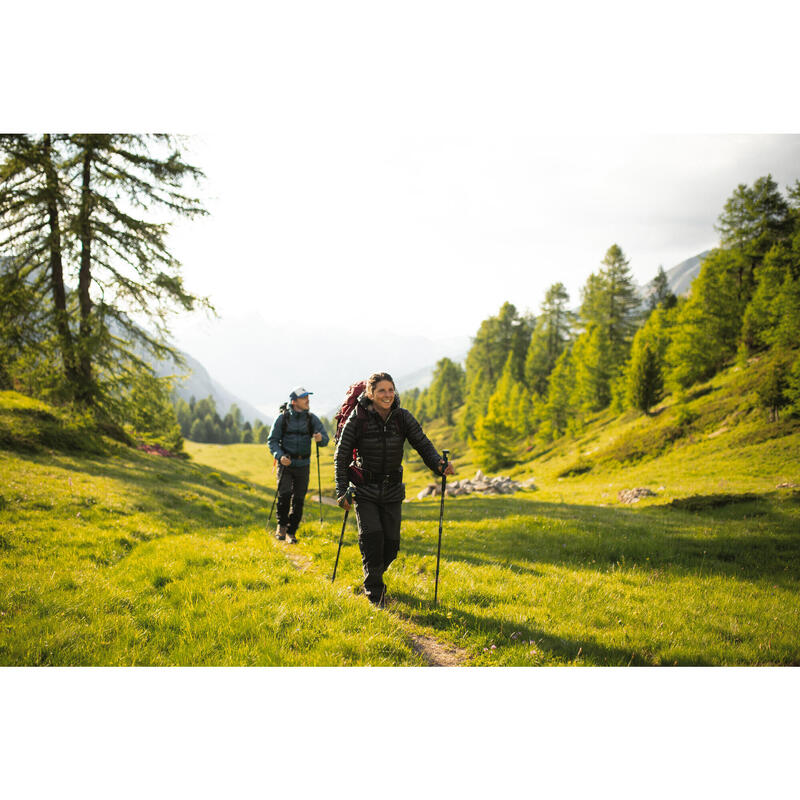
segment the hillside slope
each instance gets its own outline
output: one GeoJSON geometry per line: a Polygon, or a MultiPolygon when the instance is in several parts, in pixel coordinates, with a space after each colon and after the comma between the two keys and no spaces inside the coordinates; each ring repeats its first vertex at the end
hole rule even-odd
{"type": "MultiPolygon", "coordinates": [[[[668,398],[655,418],[596,416],[581,437],[558,442],[546,452],[520,450],[512,476],[535,476],[539,489],[506,496],[446,498],[440,564],[437,556],[440,498],[405,503],[400,555],[387,573],[389,608],[377,613],[360,594],[362,574],[354,520],[342,529],[342,511],[308,500],[298,545],[279,544],[263,527],[273,498],[274,476],[265,446],[187,444],[191,463],[140,453],[92,432],[93,447],[81,447],[90,431],[78,425],[66,441],[59,432],[70,427],[49,409],[8,392],[0,397],[0,664],[424,665],[420,640],[440,643],[469,665],[800,665],[800,485],[797,420],[768,425],[746,400],[750,371],[731,371],[701,387],[681,410],[668,398]],[[648,486],[655,494],[629,507],[618,502],[618,490],[648,486]],[[335,585],[329,579],[343,530],[343,541],[335,585]],[[666,436],[682,414],[681,437],[666,436]]],[[[476,467],[441,421],[425,427],[438,448],[451,446],[462,478],[476,467]]],[[[408,498],[433,477],[408,457],[408,498]]],[[[319,452],[323,493],[332,493],[332,447],[319,452]]]]}
{"type": "MultiPolygon", "coordinates": [[[[530,441],[520,443],[513,465],[499,471],[519,480],[535,477],[541,500],[558,500],[566,496],[569,502],[616,503],[619,490],[644,486],[655,492],[655,497],[641,500],[642,504],[664,503],[696,494],[715,492],[771,492],[782,484],[800,484],[800,419],[787,416],[773,423],[759,407],[754,393],[767,365],[754,358],[746,369],[732,367],[705,383],[695,386],[684,403],[669,394],[649,417],[632,411],[619,416],[608,410],[588,419],[584,430],[578,437],[565,436],[544,449],[530,441]]],[[[469,446],[456,438],[456,426],[445,426],[440,420],[426,426],[426,431],[440,447],[450,446],[460,477],[472,477],[479,466],[469,446]]],[[[412,491],[421,488],[432,479],[414,453],[408,460],[407,478],[412,491]]]]}

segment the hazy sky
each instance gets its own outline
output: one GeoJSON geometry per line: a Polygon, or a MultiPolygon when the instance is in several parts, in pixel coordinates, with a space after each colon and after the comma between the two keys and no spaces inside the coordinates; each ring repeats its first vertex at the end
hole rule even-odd
{"type": "MultiPolygon", "coordinates": [[[[29,59],[23,39],[10,37],[1,56],[26,62],[4,89],[4,110],[12,109],[11,127],[19,129],[162,130],[195,134],[191,157],[209,175],[204,191],[211,217],[176,228],[171,241],[191,290],[210,296],[224,317],[235,318],[257,310],[274,323],[326,327],[334,320],[428,336],[469,335],[506,300],[536,312],[548,285],[561,279],[577,304],[579,290],[613,242],[622,246],[640,282],[717,242],[713,224],[734,187],[769,172],[782,184],[800,177],[800,113],[790,88],[796,67],[793,18],[782,0],[765,0],[758,5],[702,0],[675,0],[668,8],[621,0],[547,5],[527,2],[381,2],[227,3],[223,7],[141,0],[134,15],[116,5],[88,18],[54,8],[37,41],[59,68],[55,73],[44,58],[29,59]],[[91,84],[78,90],[73,81],[41,98],[55,76],[92,74],[91,84]],[[71,46],[94,25],[112,26],[115,36],[94,36],[91,49],[71,46]]],[[[3,13],[10,24],[27,11],[13,7],[3,13]]]]}
{"type": "Polygon", "coordinates": [[[364,120],[352,119],[352,129],[295,138],[278,129],[260,132],[257,160],[251,151],[232,149],[229,132],[210,132],[193,141],[193,159],[207,171],[210,217],[183,227],[172,240],[195,290],[212,296],[224,318],[259,310],[271,324],[341,325],[350,318],[372,328],[436,337],[474,333],[480,322],[507,300],[536,312],[548,286],[559,279],[566,285],[575,304],[589,273],[597,270],[608,247],[616,242],[625,250],[636,282],[647,283],[662,264],[666,269],[718,243],[714,225],[724,203],[738,184],[771,173],[781,186],[800,178],[800,135],[583,135],[517,136],[512,133],[445,135],[430,131],[413,136],[399,132],[372,139],[357,135],[364,120]]]}

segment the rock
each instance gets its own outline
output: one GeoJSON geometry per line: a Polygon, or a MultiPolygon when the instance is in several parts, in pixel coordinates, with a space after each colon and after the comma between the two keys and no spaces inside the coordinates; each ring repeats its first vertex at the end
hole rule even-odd
{"type": "Polygon", "coordinates": [[[649,497],[656,496],[655,493],[647,488],[641,487],[637,488],[621,490],[618,494],[618,502],[625,504],[630,504],[638,502],[643,497],[649,497]]]}
{"type": "MultiPolygon", "coordinates": [[[[455,480],[446,485],[446,494],[453,497],[471,494],[477,492],[485,494],[510,494],[523,489],[536,489],[533,478],[528,479],[523,485],[506,476],[496,476],[489,478],[479,469],[472,480],[468,479],[455,480]]],[[[440,484],[429,484],[426,488],[419,492],[417,499],[433,496],[440,494],[440,484]]]]}

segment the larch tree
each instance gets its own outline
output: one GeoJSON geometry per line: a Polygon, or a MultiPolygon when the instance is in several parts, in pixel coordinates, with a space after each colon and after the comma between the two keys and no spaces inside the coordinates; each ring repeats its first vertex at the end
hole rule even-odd
{"type": "Polygon", "coordinates": [[[60,352],[63,376],[68,397],[86,408],[113,408],[113,398],[138,371],[147,370],[142,352],[161,358],[179,358],[167,341],[167,316],[171,310],[209,303],[185,290],[179,263],[168,250],[166,239],[171,222],[180,217],[192,218],[206,213],[199,200],[183,192],[183,184],[202,179],[202,171],[183,161],[180,138],[165,134],[44,134],[40,136],[17,135],[0,137],[0,210],[3,219],[0,246],[13,257],[14,263],[25,265],[36,288],[48,288],[48,303],[60,352]],[[144,319],[149,330],[134,322],[135,318],[144,319]]]}
{"type": "Polygon", "coordinates": [[[552,285],[548,288],[533,330],[525,361],[524,374],[526,384],[536,395],[545,396],[547,389],[547,381],[557,359],[569,341],[574,321],[574,314],[568,310],[569,295],[564,285],[560,282],[552,285]]]}

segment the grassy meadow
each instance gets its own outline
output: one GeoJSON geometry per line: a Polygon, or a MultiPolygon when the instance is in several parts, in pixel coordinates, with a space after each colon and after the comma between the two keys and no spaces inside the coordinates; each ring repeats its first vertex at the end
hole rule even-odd
{"type": "MultiPolygon", "coordinates": [[[[411,638],[416,634],[459,649],[464,665],[800,665],[800,425],[796,420],[770,424],[747,408],[739,374],[732,370],[699,390],[678,408],[669,397],[652,418],[597,416],[580,437],[559,442],[548,450],[522,450],[515,466],[501,472],[518,479],[534,476],[538,489],[510,495],[447,498],[437,607],[433,603],[440,499],[413,499],[433,478],[413,455],[408,458],[401,554],[385,576],[391,600],[386,611],[375,611],[360,592],[361,569],[353,514],[348,522],[335,584],[330,579],[342,524],[341,509],[316,504],[316,460],[298,545],[279,544],[264,527],[276,484],[266,446],[186,444],[188,461],[145,454],[82,430],[49,409],[12,393],[0,393],[0,665],[425,665],[411,638]],[[616,500],[621,488],[648,487],[655,495],[627,507],[616,500]]],[[[473,477],[476,468],[467,449],[460,453],[452,429],[439,422],[425,427],[438,448],[450,446],[459,477],[473,477]]],[[[332,449],[320,450],[323,494],[333,494],[332,449]]]]}

